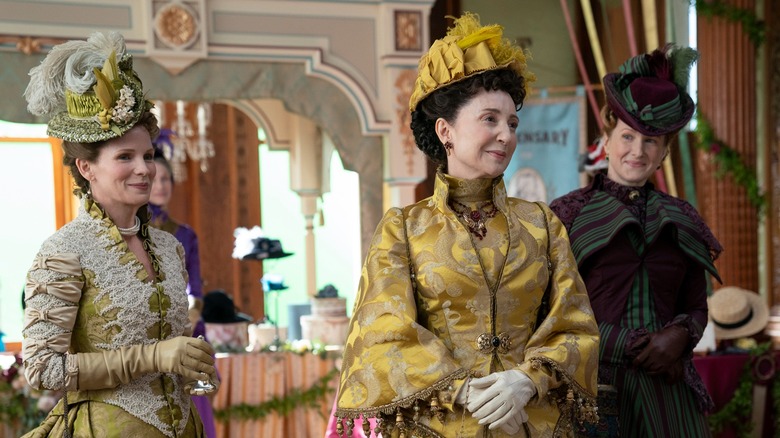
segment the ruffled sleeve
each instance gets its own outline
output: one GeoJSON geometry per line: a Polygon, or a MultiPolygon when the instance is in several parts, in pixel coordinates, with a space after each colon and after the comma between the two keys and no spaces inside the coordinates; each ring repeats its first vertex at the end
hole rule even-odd
{"type": "Polygon", "coordinates": [[[23,355],[26,378],[32,387],[38,389],[76,389],[77,379],[77,367],[75,359],[67,354],[70,345],[72,332],[76,319],[84,278],[79,261],[79,255],[72,253],[63,253],[51,255],[37,255],[28,273],[24,299],[26,303],[23,336],[23,355]]]}
{"type": "Polygon", "coordinates": [[[571,192],[552,201],[549,206],[555,214],[560,220],[569,232],[574,221],[591,198],[593,193],[590,187],[587,188],[579,189],[571,192]]]}
{"type": "Polygon", "coordinates": [[[416,322],[417,312],[404,231],[402,210],[395,208],[386,213],[373,237],[362,272],[361,279],[346,343],[336,415],[340,417],[353,418],[360,416],[373,417],[381,413],[390,414],[421,400],[426,404],[437,397],[436,393],[450,386],[455,379],[463,379],[466,374],[440,339],[416,322]]]}
{"type": "Polygon", "coordinates": [[[579,275],[576,261],[569,246],[568,236],[562,222],[546,207],[550,244],[549,253],[552,266],[549,313],[534,332],[526,346],[525,361],[518,367],[534,381],[539,395],[549,395],[558,405],[561,410],[561,421],[594,422],[596,417],[595,400],[597,383],[599,332],[584,283],[579,275]]]}

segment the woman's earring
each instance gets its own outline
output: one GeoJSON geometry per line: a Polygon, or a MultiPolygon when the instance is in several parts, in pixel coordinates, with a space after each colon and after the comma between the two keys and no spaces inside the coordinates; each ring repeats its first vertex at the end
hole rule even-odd
{"type": "Polygon", "coordinates": [[[448,142],[445,142],[444,147],[446,151],[447,156],[451,156],[451,154],[453,147],[452,143],[450,141],[446,141],[448,142]]]}

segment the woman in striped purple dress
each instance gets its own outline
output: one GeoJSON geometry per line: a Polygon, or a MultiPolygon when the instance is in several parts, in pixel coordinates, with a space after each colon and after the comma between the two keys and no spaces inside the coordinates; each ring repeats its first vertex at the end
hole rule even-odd
{"type": "Polygon", "coordinates": [[[606,174],[598,174],[589,186],[572,192],[553,201],[550,206],[564,223],[600,329],[599,397],[601,422],[598,429],[589,431],[594,436],[618,436],[647,437],[692,437],[711,436],[704,414],[714,405],[691,361],[693,348],[700,338],[707,321],[707,273],[720,280],[713,261],[723,249],[695,209],[687,202],[658,191],[648,181],[669,152],[671,142],[692,116],[695,105],[686,91],[689,71],[699,54],[693,49],[668,47],[629,59],[620,67],[620,73],[606,74],[604,81],[607,103],[600,113],[604,123],[608,168],[606,174]]]}

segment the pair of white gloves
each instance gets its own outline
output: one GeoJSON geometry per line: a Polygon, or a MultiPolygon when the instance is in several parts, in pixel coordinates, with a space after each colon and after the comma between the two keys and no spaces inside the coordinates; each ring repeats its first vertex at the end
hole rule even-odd
{"type": "Polygon", "coordinates": [[[455,402],[464,406],[481,425],[489,425],[489,429],[501,428],[506,434],[513,435],[519,432],[523,424],[529,420],[524,408],[529,401],[536,393],[536,388],[531,380],[524,372],[517,370],[509,370],[490,374],[485,377],[472,380],[462,385],[456,397],[455,402]]]}

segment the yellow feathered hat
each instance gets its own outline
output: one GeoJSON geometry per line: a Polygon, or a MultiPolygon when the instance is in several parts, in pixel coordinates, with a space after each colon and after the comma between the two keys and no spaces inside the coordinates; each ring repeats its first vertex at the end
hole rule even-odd
{"type": "Polygon", "coordinates": [[[434,42],[426,54],[420,59],[417,78],[409,103],[410,111],[414,111],[420,101],[435,91],[473,75],[500,68],[510,68],[525,79],[526,86],[535,80],[535,76],[527,70],[526,55],[522,48],[512,43],[509,39],[503,38],[503,27],[497,24],[481,26],[478,15],[468,12],[459,18],[454,18],[454,26],[448,29],[447,36],[434,42]]]}

